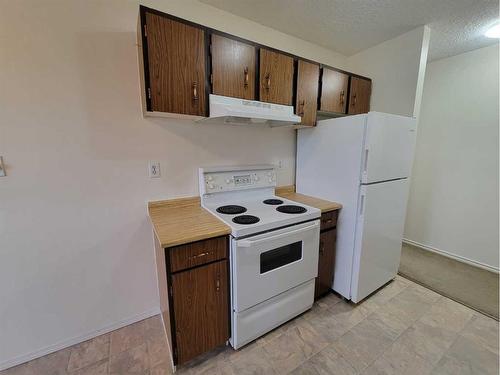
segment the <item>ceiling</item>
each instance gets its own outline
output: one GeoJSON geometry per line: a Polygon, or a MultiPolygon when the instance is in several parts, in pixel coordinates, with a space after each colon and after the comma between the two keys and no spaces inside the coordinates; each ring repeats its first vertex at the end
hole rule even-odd
{"type": "Polygon", "coordinates": [[[317,44],[348,56],[367,48],[398,36],[419,26],[427,24],[431,29],[431,41],[429,53],[429,61],[454,55],[498,42],[483,36],[485,29],[499,17],[499,4],[497,0],[199,0],[202,2],[283,32],[317,44]]]}

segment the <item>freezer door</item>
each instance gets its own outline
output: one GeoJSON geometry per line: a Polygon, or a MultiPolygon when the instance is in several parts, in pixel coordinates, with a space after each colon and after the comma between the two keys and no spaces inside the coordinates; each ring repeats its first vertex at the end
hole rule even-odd
{"type": "Polygon", "coordinates": [[[367,120],[367,126],[363,152],[363,158],[361,176],[362,183],[370,183],[389,180],[398,178],[409,177],[413,160],[416,136],[416,120],[413,118],[377,112],[369,112],[367,120]]]}
{"type": "Polygon", "coordinates": [[[356,228],[356,234],[351,285],[351,300],[357,303],[395,277],[399,266],[409,184],[407,179],[361,186],[358,207],[358,220],[356,228]]]}

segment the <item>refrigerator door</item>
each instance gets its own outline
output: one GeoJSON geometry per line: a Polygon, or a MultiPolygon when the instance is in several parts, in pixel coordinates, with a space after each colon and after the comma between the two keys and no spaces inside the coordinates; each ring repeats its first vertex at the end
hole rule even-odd
{"type": "Polygon", "coordinates": [[[351,285],[351,300],[357,303],[395,277],[399,267],[402,241],[409,187],[408,179],[397,180],[369,185],[363,185],[360,190],[358,209],[358,219],[356,229],[356,236],[353,263],[353,269],[351,285]]]}
{"type": "Polygon", "coordinates": [[[390,180],[400,178],[409,177],[413,160],[416,137],[416,120],[413,118],[395,115],[376,112],[369,112],[367,119],[367,126],[363,152],[363,161],[361,175],[361,180],[363,184],[390,180]]]}
{"type": "Polygon", "coordinates": [[[297,147],[296,190],[297,192],[341,203],[343,207],[340,211],[337,226],[336,254],[333,289],[346,298],[350,298],[352,266],[356,226],[363,144],[365,132],[367,115],[357,115],[340,118],[320,121],[314,129],[306,128],[298,130],[297,147]]]}

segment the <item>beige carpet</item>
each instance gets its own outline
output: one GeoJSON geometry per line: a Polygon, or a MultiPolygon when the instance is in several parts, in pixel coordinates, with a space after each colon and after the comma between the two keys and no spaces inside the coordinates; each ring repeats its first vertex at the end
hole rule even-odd
{"type": "Polygon", "coordinates": [[[499,318],[499,275],[495,273],[475,267],[411,245],[403,244],[399,273],[403,276],[421,284],[443,295],[497,319],[499,318]]]}

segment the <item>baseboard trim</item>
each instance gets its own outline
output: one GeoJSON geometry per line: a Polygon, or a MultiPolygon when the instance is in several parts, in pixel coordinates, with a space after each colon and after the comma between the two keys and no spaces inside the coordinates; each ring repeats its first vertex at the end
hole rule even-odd
{"type": "Polygon", "coordinates": [[[415,246],[428,251],[436,253],[441,255],[458,261],[473,266],[489,271],[499,274],[500,272],[499,268],[495,267],[464,257],[433,247],[411,240],[403,238],[403,243],[415,246]]]}
{"type": "Polygon", "coordinates": [[[161,313],[159,308],[155,308],[150,310],[130,317],[114,323],[105,326],[99,329],[94,330],[82,335],[77,336],[40,349],[14,358],[9,360],[0,362],[0,371],[29,361],[57,351],[82,342],[98,336],[137,322],[161,313]]]}

